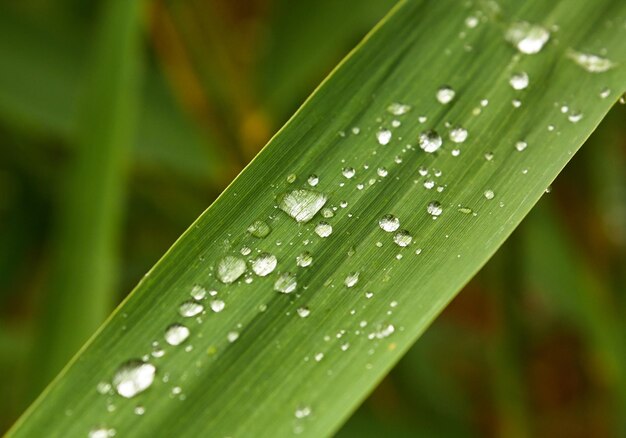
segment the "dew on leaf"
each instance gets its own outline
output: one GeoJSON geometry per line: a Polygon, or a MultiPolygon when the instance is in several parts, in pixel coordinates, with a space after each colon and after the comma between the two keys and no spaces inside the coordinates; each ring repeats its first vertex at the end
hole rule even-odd
{"type": "Polygon", "coordinates": [[[277,260],[275,256],[267,252],[263,252],[256,257],[251,263],[252,270],[259,276],[266,276],[270,274],[276,268],[277,264],[277,260]]]}
{"type": "Polygon", "coordinates": [[[117,369],[112,380],[116,392],[123,397],[127,398],[131,398],[149,388],[153,382],[156,371],[156,367],[149,363],[138,359],[134,359],[126,362],[117,369]]]}
{"type": "Polygon", "coordinates": [[[274,284],[274,290],[281,293],[287,294],[291,293],[296,290],[297,284],[296,276],[290,272],[286,272],[279,275],[274,284]]]}
{"type": "Polygon", "coordinates": [[[191,317],[195,316],[199,314],[204,310],[204,306],[200,303],[194,300],[187,300],[180,304],[179,309],[179,314],[184,317],[191,317]]]}
{"type": "Polygon", "coordinates": [[[386,145],[390,142],[392,135],[391,131],[386,129],[382,129],[384,130],[379,130],[376,134],[376,136],[377,140],[380,145],[386,145]]]}
{"type": "Polygon", "coordinates": [[[409,245],[412,241],[412,235],[406,230],[399,230],[394,236],[394,241],[397,245],[401,247],[405,247],[409,245]]]}
{"type": "Polygon", "coordinates": [[[248,233],[257,238],[263,238],[267,236],[271,232],[271,228],[265,221],[257,220],[250,225],[247,229],[248,233]]]}
{"type": "Polygon", "coordinates": [[[176,323],[172,324],[166,329],[164,337],[166,342],[170,345],[175,346],[179,345],[185,341],[190,335],[190,330],[185,326],[181,324],[176,323]]]}
{"type": "Polygon", "coordinates": [[[315,229],[315,233],[319,236],[323,238],[325,238],[331,235],[333,230],[332,226],[327,222],[323,221],[321,221],[316,225],[315,229]]]}
{"type": "Polygon", "coordinates": [[[524,54],[535,54],[541,51],[550,38],[550,32],[542,26],[523,21],[518,22],[513,22],[508,28],[505,33],[505,39],[516,48],[520,52],[524,54]]]}
{"type": "Polygon", "coordinates": [[[441,147],[442,143],[442,139],[436,131],[432,130],[428,130],[423,132],[419,136],[419,145],[422,150],[428,153],[433,153],[441,147]]]}
{"type": "Polygon", "coordinates": [[[578,65],[587,71],[593,73],[602,73],[607,71],[615,66],[615,63],[609,59],[594,54],[579,52],[571,49],[568,53],[568,57],[574,61],[578,65]]]}
{"type": "Polygon", "coordinates": [[[386,214],[379,220],[379,224],[380,228],[387,232],[391,232],[395,231],[399,228],[400,224],[399,219],[395,216],[390,214],[386,214]]]}
{"type": "Polygon", "coordinates": [[[456,94],[454,90],[449,86],[446,85],[441,87],[437,90],[436,96],[437,100],[442,104],[447,104],[453,100],[456,94]]]}
{"type": "Polygon", "coordinates": [[[523,72],[519,72],[512,75],[509,80],[509,83],[513,89],[518,90],[522,90],[528,87],[529,81],[529,77],[527,73],[523,72]]]}
{"type": "Polygon", "coordinates": [[[298,222],[308,222],[320,211],[327,201],[326,195],[316,191],[304,189],[298,189],[283,194],[278,197],[278,207],[298,222]]]}

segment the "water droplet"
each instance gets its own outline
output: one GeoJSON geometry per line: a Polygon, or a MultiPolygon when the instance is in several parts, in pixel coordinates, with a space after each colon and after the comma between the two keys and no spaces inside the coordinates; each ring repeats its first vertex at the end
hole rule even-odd
{"type": "Polygon", "coordinates": [[[394,236],[394,241],[397,245],[401,247],[405,247],[409,245],[412,241],[412,235],[406,230],[399,230],[394,236]]]}
{"type": "Polygon", "coordinates": [[[301,406],[296,409],[294,414],[297,419],[302,419],[307,417],[311,415],[312,411],[310,407],[308,406],[301,406]]]}
{"type": "Polygon", "coordinates": [[[350,179],[354,177],[356,173],[355,169],[350,167],[346,167],[342,169],[342,174],[345,178],[350,179]]]}
{"type": "Polygon", "coordinates": [[[540,52],[548,41],[550,37],[550,32],[542,26],[522,21],[523,22],[515,22],[510,25],[505,34],[505,39],[511,44],[517,48],[519,52],[526,54],[535,54],[540,52]]]}
{"type": "Polygon", "coordinates": [[[192,289],[190,293],[190,294],[194,299],[198,301],[204,299],[206,296],[207,292],[205,288],[198,285],[194,285],[192,289]]]}
{"type": "Polygon", "coordinates": [[[518,108],[522,105],[522,104],[521,100],[517,99],[513,99],[511,103],[512,103],[513,107],[518,108]]]}
{"type": "Polygon", "coordinates": [[[488,152],[484,154],[484,156],[485,160],[490,161],[492,161],[494,157],[494,153],[492,152],[488,152]]]}
{"type": "Polygon", "coordinates": [[[513,89],[517,90],[521,90],[526,89],[529,83],[529,76],[524,72],[519,72],[521,73],[516,73],[512,75],[509,81],[510,84],[513,89]]]}
{"type": "Polygon", "coordinates": [[[419,137],[419,145],[421,149],[428,153],[432,153],[436,151],[441,147],[442,143],[442,139],[436,131],[432,130],[428,130],[421,133],[419,137]]]}
{"type": "Polygon", "coordinates": [[[99,382],[96,387],[97,392],[102,395],[109,394],[109,391],[110,393],[112,387],[111,387],[110,383],[106,382],[102,381],[104,382],[99,382]]]}
{"type": "Polygon", "coordinates": [[[117,370],[113,378],[113,385],[120,396],[127,398],[131,398],[149,388],[153,382],[156,371],[155,365],[136,359],[122,364],[117,370]]]}
{"type": "Polygon", "coordinates": [[[398,116],[403,115],[410,111],[411,107],[411,106],[405,104],[395,102],[391,104],[387,107],[387,111],[393,115],[394,115],[398,116]]]}
{"type": "Polygon", "coordinates": [[[134,412],[135,414],[140,416],[145,414],[145,407],[144,407],[140,405],[134,408],[134,412]]]}
{"type": "Polygon", "coordinates": [[[263,238],[267,236],[271,232],[271,228],[265,221],[257,220],[250,225],[247,229],[248,233],[257,238],[263,238]]]}
{"type": "Polygon", "coordinates": [[[322,209],[321,213],[324,218],[330,218],[334,217],[334,212],[331,208],[327,207],[326,207],[322,209]]]}
{"type": "Polygon", "coordinates": [[[296,260],[297,266],[302,267],[306,267],[310,266],[313,260],[313,258],[310,252],[306,251],[299,254],[296,258],[296,260]]]}
{"type": "Polygon", "coordinates": [[[244,260],[240,258],[233,256],[226,256],[219,261],[217,267],[217,277],[222,283],[227,284],[233,283],[235,281],[245,272],[246,268],[246,264],[244,260]]]}
{"type": "Polygon", "coordinates": [[[470,16],[466,18],[465,23],[468,28],[474,28],[478,25],[479,21],[480,20],[476,17],[474,16],[470,16]]]}
{"type": "Polygon", "coordinates": [[[190,330],[185,326],[181,324],[176,323],[171,325],[166,329],[165,334],[165,339],[168,344],[174,346],[180,345],[182,343],[188,338],[190,334],[190,330]]]}
{"type": "Polygon", "coordinates": [[[385,129],[377,132],[376,135],[377,140],[380,145],[387,145],[390,141],[392,137],[392,134],[390,130],[385,129]]]}
{"type": "Polygon", "coordinates": [[[287,176],[287,182],[291,184],[292,183],[296,180],[297,176],[295,174],[291,174],[287,176]]]}
{"type": "Polygon", "coordinates": [[[467,138],[468,134],[467,130],[461,127],[456,127],[450,131],[450,138],[453,142],[458,143],[463,143],[467,138]]]}
{"type": "Polygon", "coordinates": [[[600,95],[601,98],[604,99],[610,96],[611,92],[612,91],[608,88],[606,87],[601,90],[600,95]]]}
{"type": "Polygon", "coordinates": [[[293,218],[298,222],[307,222],[313,218],[325,204],[328,198],[323,194],[315,191],[304,189],[297,189],[281,195],[278,198],[279,208],[293,218]]]}
{"type": "Polygon", "coordinates": [[[296,290],[297,284],[297,280],[295,275],[289,272],[285,272],[280,275],[275,282],[274,287],[275,291],[287,294],[291,293],[296,290]]]}
{"type": "Polygon", "coordinates": [[[493,199],[495,195],[493,191],[491,190],[486,190],[484,193],[484,197],[488,200],[489,200],[493,199]]]}
{"type": "Polygon", "coordinates": [[[244,255],[245,256],[249,255],[252,251],[252,249],[246,246],[243,246],[240,250],[240,254],[244,255]]]}
{"type": "Polygon", "coordinates": [[[454,99],[455,95],[455,91],[449,86],[443,86],[438,89],[436,96],[437,100],[442,104],[446,104],[450,102],[454,99]]]}
{"type": "Polygon", "coordinates": [[[442,207],[440,203],[436,201],[433,201],[429,203],[427,207],[427,211],[431,216],[436,217],[437,217],[441,215],[443,211],[442,207]]]}
{"type": "Polygon", "coordinates": [[[472,214],[473,212],[474,211],[470,208],[466,207],[459,207],[458,210],[460,213],[467,214],[472,214]]]}
{"type": "Polygon", "coordinates": [[[379,224],[380,228],[387,232],[392,232],[397,230],[400,226],[400,222],[398,218],[390,214],[386,214],[379,220],[379,224]]]}
{"type": "Polygon", "coordinates": [[[572,123],[577,123],[583,118],[583,114],[582,113],[577,111],[572,111],[568,116],[568,120],[572,123]]]}
{"type": "Polygon", "coordinates": [[[112,437],[116,435],[116,433],[115,429],[104,427],[98,427],[90,430],[88,434],[88,438],[108,438],[112,437]]]}
{"type": "Polygon", "coordinates": [[[314,357],[314,358],[316,362],[320,362],[324,357],[324,353],[320,352],[321,353],[317,353],[314,357]]]}
{"type": "Polygon", "coordinates": [[[218,313],[224,310],[225,306],[225,305],[224,301],[215,299],[217,300],[212,300],[210,303],[210,307],[213,312],[218,313]]]}
{"type": "Polygon", "coordinates": [[[307,307],[301,307],[297,309],[297,313],[301,318],[305,318],[309,316],[310,314],[310,309],[307,307]]]}
{"type": "Polygon", "coordinates": [[[320,221],[316,226],[315,229],[315,233],[319,236],[323,238],[325,238],[331,235],[333,230],[332,226],[328,223],[324,221],[320,221]]]}
{"type": "Polygon", "coordinates": [[[317,185],[319,182],[319,178],[317,175],[313,174],[309,176],[307,180],[308,184],[313,187],[317,185]]]}
{"type": "Polygon", "coordinates": [[[612,61],[606,58],[592,54],[579,52],[572,50],[568,51],[568,57],[574,61],[578,65],[587,71],[593,73],[600,73],[605,72],[614,67],[616,65],[612,61]]]}
{"type": "Polygon", "coordinates": [[[346,287],[350,288],[354,286],[358,283],[359,279],[360,272],[350,272],[346,278],[345,277],[344,283],[346,287]]]}
{"type": "Polygon", "coordinates": [[[275,256],[267,252],[263,252],[256,257],[251,263],[252,269],[257,275],[262,276],[266,276],[272,272],[273,272],[277,265],[277,260],[275,256]]]}
{"type": "Polygon", "coordinates": [[[521,141],[516,142],[515,146],[516,150],[521,152],[522,151],[526,149],[528,145],[526,141],[525,141],[519,140],[521,141]]]}
{"type": "Polygon", "coordinates": [[[388,325],[381,327],[378,331],[374,333],[374,337],[378,339],[382,339],[387,337],[394,333],[395,332],[395,328],[392,324],[388,324],[388,325]]]}
{"type": "Polygon", "coordinates": [[[189,300],[182,303],[179,307],[179,314],[184,317],[192,317],[197,315],[201,313],[204,309],[203,305],[193,300],[189,300]]]}
{"type": "Polygon", "coordinates": [[[378,176],[382,177],[386,177],[388,174],[388,172],[386,168],[384,167],[379,167],[377,170],[377,172],[378,176]]]}
{"type": "Polygon", "coordinates": [[[228,342],[232,343],[236,341],[239,337],[239,332],[235,331],[231,331],[227,334],[227,338],[228,342]]]}

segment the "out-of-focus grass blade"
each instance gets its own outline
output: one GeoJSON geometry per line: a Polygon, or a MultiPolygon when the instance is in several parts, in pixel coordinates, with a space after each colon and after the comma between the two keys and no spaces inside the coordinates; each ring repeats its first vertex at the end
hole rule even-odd
{"type": "Polygon", "coordinates": [[[285,436],[293,433],[317,437],[331,434],[512,232],[625,89],[625,35],[626,4],[617,0],[587,2],[502,1],[498,11],[490,1],[484,10],[466,2],[402,1],[320,87],[247,168],[150,271],[126,301],[13,428],[9,436],[84,436],[87,432],[176,436],[285,436]],[[571,59],[574,50],[606,54],[614,65],[603,73],[591,73],[571,59]],[[429,129],[445,137],[443,147],[431,154],[421,150],[417,139],[429,129]],[[394,214],[407,232],[387,233],[378,224],[385,214],[394,214]],[[526,90],[514,90],[508,82],[513,74],[524,71],[531,81],[526,90]],[[450,85],[457,94],[446,106],[434,98],[441,86],[450,85]],[[468,130],[468,139],[460,144],[449,141],[450,128],[458,125],[468,130]],[[278,207],[297,217],[299,207],[314,216],[308,223],[298,223],[278,207]],[[191,335],[176,325],[165,341],[164,334],[171,324],[185,324],[191,335]],[[564,115],[557,104],[566,101],[573,113],[564,115]],[[529,52],[545,46],[534,55],[522,56],[517,49],[529,52]],[[410,112],[398,104],[387,111],[392,102],[411,105],[410,112]],[[267,224],[247,231],[257,219],[267,224]],[[313,258],[309,267],[300,267],[309,255],[313,258]],[[506,32],[518,48],[504,41],[506,32]],[[318,211],[324,198],[329,210],[318,211]],[[528,147],[515,147],[523,139],[528,147]]]}
{"type": "MultiPolygon", "coordinates": [[[[6,119],[28,128],[55,135],[72,142],[77,134],[79,88],[85,74],[88,51],[88,39],[79,26],[71,26],[76,32],[68,30],[67,34],[47,29],[14,11],[8,3],[0,6],[0,114],[6,119]]],[[[144,170],[164,167],[183,179],[203,183],[207,181],[221,188],[233,172],[232,164],[225,164],[220,160],[212,143],[213,139],[204,137],[185,117],[177,107],[158,72],[147,68],[137,135],[133,147],[136,151],[135,167],[144,170]]]]}
{"type": "Polygon", "coordinates": [[[44,300],[41,333],[36,351],[37,377],[32,379],[38,390],[45,386],[101,323],[114,305],[117,250],[123,209],[125,177],[135,131],[140,92],[141,1],[112,0],[104,4],[95,40],[89,72],[81,101],[76,140],[77,144],[69,167],[66,194],[60,213],[58,229],[53,251],[54,255],[49,290],[44,300]]]}

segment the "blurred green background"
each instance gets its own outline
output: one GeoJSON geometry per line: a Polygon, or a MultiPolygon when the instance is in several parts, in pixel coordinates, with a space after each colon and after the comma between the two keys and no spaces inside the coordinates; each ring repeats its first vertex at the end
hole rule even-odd
{"type": "MultiPolygon", "coordinates": [[[[164,252],[262,147],[332,68],[393,5],[395,0],[177,0],[148,2],[59,0],[0,0],[0,432],[4,432],[164,252]]],[[[607,437],[626,436],[626,105],[617,105],[511,239],[456,299],[340,431],[339,437],[391,436],[526,436],[607,437]]]]}

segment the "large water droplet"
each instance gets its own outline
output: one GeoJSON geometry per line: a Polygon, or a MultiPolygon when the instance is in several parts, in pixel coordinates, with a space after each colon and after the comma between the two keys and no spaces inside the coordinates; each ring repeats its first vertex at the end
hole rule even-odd
{"type": "Polygon", "coordinates": [[[295,275],[289,272],[284,273],[280,274],[275,282],[274,287],[275,291],[287,294],[291,293],[296,290],[297,284],[297,280],[295,275]]]}
{"type": "Polygon", "coordinates": [[[328,223],[324,221],[320,221],[316,226],[315,229],[315,233],[319,236],[323,238],[325,238],[331,235],[333,230],[332,226],[328,223]]]}
{"type": "Polygon", "coordinates": [[[455,91],[449,86],[443,86],[438,89],[438,90],[436,94],[436,97],[439,102],[443,104],[446,104],[450,102],[454,99],[455,95],[455,91]]]}
{"type": "Polygon", "coordinates": [[[212,311],[216,313],[218,313],[224,310],[225,306],[225,302],[223,300],[215,299],[210,302],[210,306],[212,311]]]}
{"type": "Polygon", "coordinates": [[[267,236],[271,232],[271,228],[265,221],[257,220],[250,225],[247,229],[248,233],[255,237],[259,238],[263,238],[267,236]]]}
{"type": "Polygon", "coordinates": [[[405,247],[409,245],[412,241],[412,235],[406,230],[399,230],[394,236],[394,241],[397,245],[401,247],[405,247]]]}
{"type": "Polygon", "coordinates": [[[421,149],[428,153],[433,153],[441,147],[442,143],[442,139],[436,131],[432,130],[428,130],[421,133],[419,137],[419,145],[421,149]]]}
{"type": "Polygon", "coordinates": [[[201,313],[204,309],[203,305],[193,300],[189,300],[182,303],[179,307],[179,314],[184,317],[192,317],[197,315],[201,313]]]}
{"type": "Polygon", "coordinates": [[[380,228],[387,232],[392,232],[397,230],[400,226],[400,222],[398,218],[390,214],[386,214],[379,220],[379,224],[380,228]]]}
{"type": "Polygon", "coordinates": [[[176,323],[171,325],[167,328],[164,336],[167,343],[174,346],[178,345],[185,341],[190,335],[190,330],[185,326],[181,324],[176,323]]]}
{"type": "Polygon", "coordinates": [[[257,275],[261,276],[265,276],[273,272],[277,265],[277,260],[275,256],[271,254],[265,252],[262,253],[251,262],[252,269],[257,275]]]}
{"type": "Polygon", "coordinates": [[[325,204],[328,198],[323,194],[315,191],[304,189],[297,189],[281,195],[278,198],[279,208],[293,218],[298,222],[307,222],[313,218],[325,204]]]}
{"type": "Polygon", "coordinates": [[[233,256],[226,256],[218,262],[217,269],[217,277],[222,283],[227,284],[233,283],[235,281],[245,272],[246,268],[246,264],[244,260],[240,258],[233,256]]]}
{"type": "Polygon", "coordinates": [[[550,32],[542,26],[522,21],[523,22],[515,22],[510,25],[505,34],[505,39],[510,43],[517,48],[519,52],[526,54],[534,54],[539,53],[550,38],[550,32]]]}
{"type": "Polygon", "coordinates": [[[614,67],[616,65],[612,61],[606,58],[598,56],[593,54],[578,52],[579,51],[569,50],[568,53],[568,57],[585,70],[589,72],[596,73],[600,73],[605,72],[614,67]]]}
{"type": "Polygon", "coordinates": [[[509,82],[512,88],[516,90],[521,90],[526,89],[529,83],[529,76],[524,72],[520,72],[518,73],[513,74],[509,80],[509,82]]]}
{"type": "Polygon", "coordinates": [[[121,365],[117,370],[113,378],[113,385],[118,394],[126,398],[131,398],[149,388],[153,382],[156,371],[155,365],[137,359],[131,360],[121,365]]]}
{"type": "Polygon", "coordinates": [[[431,201],[427,206],[427,211],[431,216],[436,217],[441,215],[443,211],[442,207],[440,203],[436,201],[431,201]]]}

